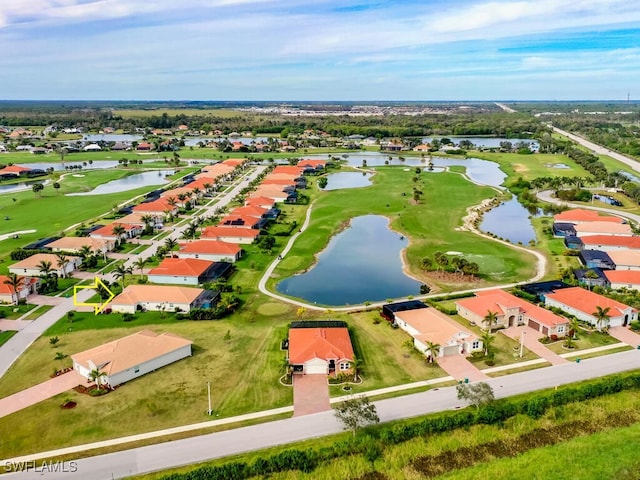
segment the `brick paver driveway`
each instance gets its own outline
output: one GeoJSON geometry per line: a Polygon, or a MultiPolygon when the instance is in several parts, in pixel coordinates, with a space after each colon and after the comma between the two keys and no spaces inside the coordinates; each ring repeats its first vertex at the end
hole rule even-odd
{"type": "Polygon", "coordinates": [[[326,375],[322,374],[293,374],[294,416],[306,415],[330,410],[328,380],[326,375]]]}
{"type": "Polygon", "coordinates": [[[462,380],[467,379],[471,382],[480,381],[488,379],[489,377],[483,373],[474,365],[461,355],[449,355],[437,358],[437,364],[452,377],[457,380],[462,380]]]}
{"type": "Polygon", "coordinates": [[[0,418],[23,409],[71,389],[80,384],[86,384],[86,380],[73,370],[54,378],[7,397],[0,399],[0,418]]]}
{"type": "Polygon", "coordinates": [[[640,335],[632,331],[626,327],[613,327],[609,329],[609,334],[613,337],[635,348],[640,345],[640,335]]]}
{"type": "Polygon", "coordinates": [[[27,326],[32,322],[28,320],[14,320],[0,319],[0,331],[17,331],[21,330],[27,326]]]}
{"type": "Polygon", "coordinates": [[[64,302],[64,297],[56,297],[43,295],[33,294],[34,295],[29,295],[28,300],[29,303],[37,305],[46,305],[55,306],[60,304],[64,302]]]}
{"type": "Polygon", "coordinates": [[[548,361],[553,365],[568,363],[569,361],[561,357],[549,349],[537,340],[545,335],[527,326],[516,326],[501,330],[499,332],[519,342],[522,337],[522,332],[525,332],[524,337],[524,343],[525,347],[533,352],[540,357],[548,361]]]}

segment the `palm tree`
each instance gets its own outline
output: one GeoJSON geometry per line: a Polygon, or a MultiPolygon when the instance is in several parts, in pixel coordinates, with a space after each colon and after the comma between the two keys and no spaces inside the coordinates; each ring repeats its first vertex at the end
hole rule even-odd
{"type": "Polygon", "coordinates": [[[487,330],[491,331],[492,326],[498,323],[497,312],[493,312],[489,310],[488,310],[486,315],[482,318],[482,323],[486,325],[487,329],[487,330]]]}
{"type": "Polygon", "coordinates": [[[122,288],[124,289],[125,287],[125,283],[126,275],[132,273],[132,268],[130,267],[125,267],[124,264],[120,264],[113,270],[113,274],[116,279],[121,279],[122,288]]]}
{"type": "Polygon", "coordinates": [[[492,351],[492,344],[495,340],[495,336],[491,335],[489,332],[485,332],[481,337],[481,339],[483,343],[484,350],[484,354],[485,356],[489,356],[492,351]]]}
{"type": "Polygon", "coordinates": [[[177,240],[169,237],[170,238],[166,238],[164,245],[168,251],[172,251],[178,244],[177,240]]]}
{"type": "Polygon", "coordinates": [[[176,198],[172,196],[171,196],[167,198],[167,204],[173,208],[174,209],[176,208],[177,202],[176,198]]]}
{"type": "Polygon", "coordinates": [[[177,195],[178,200],[181,202],[181,206],[183,207],[185,206],[185,202],[187,198],[187,195],[183,193],[181,193],[177,195]]]}
{"type": "Polygon", "coordinates": [[[596,326],[598,331],[602,331],[602,327],[604,323],[608,323],[610,317],[609,315],[610,307],[603,308],[600,306],[596,306],[596,311],[592,314],[596,320],[596,326]]]}
{"type": "Polygon", "coordinates": [[[440,350],[441,346],[438,344],[434,342],[427,341],[426,344],[427,348],[429,351],[429,355],[428,357],[429,363],[433,363],[435,358],[438,357],[440,350]]]}
{"type": "Polygon", "coordinates": [[[579,328],[579,323],[578,319],[574,317],[575,318],[570,319],[570,323],[569,324],[570,328],[570,332],[572,332],[572,335],[571,335],[574,340],[577,339],[577,332],[579,328]]]}
{"type": "Polygon", "coordinates": [[[140,273],[140,275],[143,275],[143,270],[147,262],[147,259],[140,257],[134,262],[135,268],[139,269],[140,273]]]}
{"type": "Polygon", "coordinates": [[[140,216],[141,221],[143,221],[145,225],[145,233],[147,233],[147,231],[151,232],[151,229],[154,222],[154,217],[151,215],[147,214],[140,216]]]}
{"type": "Polygon", "coordinates": [[[80,248],[79,252],[80,256],[84,259],[92,255],[93,253],[90,246],[88,245],[84,245],[80,248]]]}
{"type": "Polygon", "coordinates": [[[57,267],[61,269],[62,277],[65,278],[65,276],[66,268],[70,261],[66,255],[62,252],[58,252],[55,254],[57,258],[57,267]]]}
{"type": "Polygon", "coordinates": [[[22,287],[24,283],[24,277],[20,277],[14,273],[10,273],[4,281],[3,284],[8,285],[12,293],[12,302],[15,294],[15,304],[17,305],[19,300],[18,296],[18,292],[22,287]]]}
{"type": "Polygon", "coordinates": [[[351,362],[351,369],[353,373],[353,382],[357,382],[359,377],[358,376],[360,370],[362,366],[362,364],[361,360],[354,355],[351,362]]]}
{"type": "Polygon", "coordinates": [[[126,232],[126,231],[125,227],[121,224],[114,224],[112,228],[112,232],[116,237],[116,243],[120,243],[121,239],[122,241],[122,237],[126,232]]]}
{"type": "Polygon", "coordinates": [[[46,277],[49,277],[53,271],[52,265],[51,261],[43,260],[38,264],[38,268],[42,274],[46,277]]]}
{"type": "Polygon", "coordinates": [[[441,267],[443,271],[448,264],[449,262],[448,258],[445,253],[440,252],[436,252],[434,255],[434,259],[440,270],[441,267]]]}
{"type": "Polygon", "coordinates": [[[212,190],[213,186],[211,183],[207,182],[203,183],[203,185],[206,192],[210,192],[212,190]]]}
{"type": "Polygon", "coordinates": [[[98,388],[100,388],[102,384],[102,380],[101,379],[107,376],[105,372],[103,372],[96,368],[96,369],[91,370],[89,373],[89,379],[94,382],[98,388]]]}

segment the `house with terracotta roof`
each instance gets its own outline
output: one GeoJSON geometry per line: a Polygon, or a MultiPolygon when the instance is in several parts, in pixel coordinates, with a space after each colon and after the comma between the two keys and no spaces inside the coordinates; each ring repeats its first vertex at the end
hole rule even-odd
{"type": "Polygon", "coordinates": [[[412,309],[394,312],[394,323],[411,335],[416,348],[428,357],[441,357],[451,355],[467,355],[476,351],[481,351],[484,343],[474,334],[435,309],[427,307],[427,308],[412,309]],[[439,345],[440,347],[437,352],[432,352],[429,347],[430,343],[439,345]]]}
{"type": "Polygon", "coordinates": [[[186,285],[197,285],[216,280],[217,276],[215,275],[216,269],[215,262],[210,260],[190,258],[166,258],[156,267],[151,269],[147,274],[148,280],[152,283],[186,285]]]}
{"type": "Polygon", "coordinates": [[[94,254],[105,254],[115,248],[115,241],[106,239],[86,237],[63,237],[45,245],[45,248],[52,250],[54,252],[66,252],[79,253],[86,245],[94,254]]]}
{"type": "Polygon", "coordinates": [[[144,231],[145,221],[141,220],[144,215],[145,214],[137,213],[131,213],[117,220],[117,223],[125,225],[137,225],[142,226],[144,231]]]}
{"type": "Polygon", "coordinates": [[[289,174],[293,174],[297,176],[303,175],[302,174],[304,170],[304,167],[285,165],[277,165],[272,172],[272,173],[277,174],[282,174],[280,173],[289,174]]]}
{"type": "Polygon", "coordinates": [[[25,167],[18,165],[10,165],[0,169],[0,175],[11,176],[17,177],[25,175],[33,169],[25,167]]]}
{"type": "Polygon", "coordinates": [[[595,222],[588,222],[575,225],[576,236],[581,238],[592,235],[599,235],[622,236],[630,237],[634,235],[630,225],[610,222],[595,222]]]}
{"type": "Polygon", "coordinates": [[[10,278],[6,275],[0,275],[0,304],[12,304],[16,303],[16,300],[26,299],[28,295],[36,293],[40,280],[37,278],[32,277],[18,276],[21,281],[21,285],[15,293],[12,287],[6,283],[10,278]]]}
{"type": "Polygon", "coordinates": [[[611,289],[619,289],[623,288],[635,290],[640,290],[640,271],[636,270],[607,270],[602,272],[607,281],[611,289]]]}
{"type": "Polygon", "coordinates": [[[256,218],[255,216],[239,215],[232,213],[221,218],[218,225],[221,227],[230,227],[250,229],[260,229],[263,223],[260,218],[256,218]]]}
{"type": "Polygon", "coordinates": [[[133,207],[133,212],[143,215],[151,215],[156,217],[160,216],[161,217],[168,213],[175,215],[178,211],[177,205],[173,206],[169,204],[168,197],[162,197],[150,202],[141,203],[133,207]]]}
{"type": "Polygon", "coordinates": [[[236,244],[206,238],[186,243],[181,243],[179,252],[177,252],[178,258],[188,259],[187,258],[206,260],[216,262],[227,262],[234,263],[239,260],[242,255],[242,249],[236,244]]]}
{"type": "Polygon", "coordinates": [[[640,237],[634,236],[633,237],[604,235],[590,235],[590,236],[581,237],[582,249],[589,250],[593,250],[608,251],[620,249],[640,250],[640,237]]]}
{"type": "Polygon", "coordinates": [[[609,319],[604,322],[599,328],[603,328],[621,326],[626,326],[631,322],[637,320],[637,310],[627,305],[604,296],[579,287],[573,287],[556,291],[545,296],[545,305],[558,308],[598,328],[597,321],[595,314],[598,306],[604,309],[608,309],[609,319]]]}
{"type": "Polygon", "coordinates": [[[58,257],[54,254],[38,253],[13,264],[9,266],[9,272],[20,276],[33,277],[39,277],[43,275],[40,265],[44,262],[50,263],[52,269],[51,273],[55,273],[59,277],[66,277],[80,266],[83,258],[74,256],[67,256],[66,259],[68,262],[65,266],[60,266],[58,257]]]}
{"type": "Polygon", "coordinates": [[[607,252],[608,255],[612,261],[615,265],[615,270],[631,270],[640,271],[640,251],[634,250],[624,250],[614,250],[607,252]]]}
{"type": "Polygon", "coordinates": [[[288,360],[293,369],[294,374],[320,374],[327,375],[335,373],[351,373],[354,352],[347,327],[327,327],[325,328],[289,328],[288,360]]]}
{"type": "Polygon", "coordinates": [[[289,196],[289,194],[283,190],[282,186],[276,185],[261,185],[256,189],[255,194],[259,196],[263,196],[271,198],[276,202],[282,202],[286,201],[289,196]]]}
{"type": "Polygon", "coordinates": [[[141,234],[144,230],[144,225],[136,224],[125,224],[118,221],[100,228],[89,233],[89,238],[95,238],[104,240],[117,241],[134,238],[141,234]],[[118,226],[124,228],[124,233],[117,235],[113,232],[114,228],[118,226]]]}
{"type": "Polygon", "coordinates": [[[141,151],[150,151],[153,149],[153,145],[150,143],[146,142],[142,142],[137,145],[136,150],[141,151]]]}
{"type": "Polygon", "coordinates": [[[138,311],[147,311],[188,312],[193,308],[208,308],[215,303],[218,293],[203,289],[179,286],[141,285],[129,285],[118,295],[112,301],[108,306],[113,312],[126,313],[134,313],[138,311]]]}
{"type": "Polygon", "coordinates": [[[244,165],[247,161],[246,159],[242,158],[231,158],[225,160],[221,162],[223,165],[229,166],[234,168],[240,166],[244,165]]]}
{"type": "Polygon", "coordinates": [[[229,212],[229,216],[236,216],[234,215],[242,216],[246,216],[253,217],[258,219],[264,217],[268,213],[270,209],[268,209],[256,206],[246,206],[240,207],[235,208],[229,212]]]}
{"type": "Polygon", "coordinates": [[[251,244],[259,238],[260,234],[260,230],[247,228],[242,228],[227,226],[210,226],[203,229],[201,233],[200,239],[209,240],[215,240],[235,244],[251,244]]]}
{"type": "Polygon", "coordinates": [[[322,160],[304,159],[305,160],[300,160],[297,164],[298,167],[307,168],[312,168],[317,171],[321,171],[324,170],[325,166],[326,166],[327,162],[326,160],[322,160]]]}
{"type": "Polygon", "coordinates": [[[256,206],[261,208],[270,209],[275,205],[276,201],[270,197],[260,196],[249,196],[245,201],[245,206],[256,206]]]}
{"type": "Polygon", "coordinates": [[[526,325],[548,336],[555,335],[559,337],[565,336],[569,330],[569,321],[565,318],[555,314],[548,310],[530,303],[503,290],[497,289],[493,290],[475,292],[475,297],[461,299],[456,301],[456,307],[459,315],[484,329],[491,328],[509,327],[519,325],[526,325]],[[489,326],[483,321],[490,311],[496,314],[496,324],[489,326]]]}
{"type": "Polygon", "coordinates": [[[184,358],[191,356],[191,341],[168,332],[158,334],[149,330],[143,330],[136,333],[75,354],[71,356],[74,370],[82,376],[90,380],[92,371],[98,370],[105,375],[98,381],[102,385],[108,385],[112,388],[168,365],[184,358]]]}
{"type": "Polygon", "coordinates": [[[599,211],[584,209],[571,209],[554,215],[554,222],[567,223],[571,223],[575,225],[592,222],[606,222],[622,224],[627,222],[623,218],[610,215],[601,215],[599,211]]]}

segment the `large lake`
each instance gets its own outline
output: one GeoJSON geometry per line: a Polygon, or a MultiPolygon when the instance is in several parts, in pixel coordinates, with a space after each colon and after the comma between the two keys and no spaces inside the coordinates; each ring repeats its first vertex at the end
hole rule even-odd
{"type": "MultiPolygon", "coordinates": [[[[102,195],[121,192],[135,189],[146,186],[161,185],[169,182],[166,177],[175,173],[174,171],[166,170],[154,171],[145,172],[128,176],[121,179],[113,180],[100,185],[88,192],[66,194],[70,196],[102,195]]],[[[82,175],[80,172],[75,175],[82,175]]]]}
{"type": "Polygon", "coordinates": [[[304,299],[311,303],[333,306],[352,304],[359,304],[369,301],[383,301],[387,299],[419,294],[420,283],[404,274],[402,269],[401,252],[409,244],[405,238],[389,229],[389,222],[387,218],[375,215],[368,215],[353,218],[349,227],[332,238],[326,249],[319,254],[316,265],[306,272],[286,279],[278,283],[277,290],[284,294],[304,299]]]}
{"type": "Polygon", "coordinates": [[[365,172],[340,172],[330,174],[326,177],[328,182],[324,190],[328,191],[341,189],[354,188],[360,188],[372,185],[371,184],[370,178],[372,174],[365,172]]]}

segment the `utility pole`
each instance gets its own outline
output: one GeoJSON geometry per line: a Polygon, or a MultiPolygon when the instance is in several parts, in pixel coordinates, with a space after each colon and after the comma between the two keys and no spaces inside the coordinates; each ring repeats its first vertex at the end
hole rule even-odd
{"type": "Polygon", "coordinates": [[[208,410],[207,412],[209,416],[212,414],[211,397],[210,382],[207,382],[208,396],[208,410]]]}
{"type": "Polygon", "coordinates": [[[521,334],[519,358],[521,358],[523,357],[524,341],[524,335],[527,333],[523,330],[521,334]]]}

